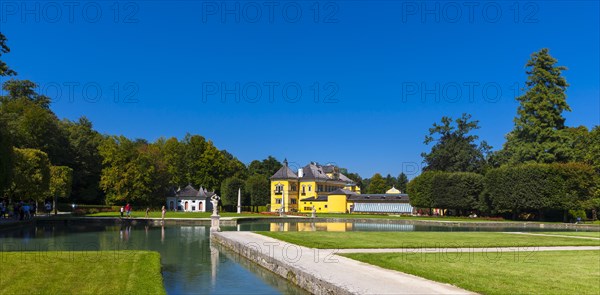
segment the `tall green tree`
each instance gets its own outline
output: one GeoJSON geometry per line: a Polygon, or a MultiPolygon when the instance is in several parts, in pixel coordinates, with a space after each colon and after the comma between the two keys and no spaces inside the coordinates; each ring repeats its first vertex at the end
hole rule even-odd
{"type": "Polygon", "coordinates": [[[249,175],[254,175],[258,174],[263,175],[267,175],[267,177],[270,177],[280,169],[282,165],[277,159],[271,156],[269,156],[261,161],[257,160],[252,161],[248,166],[249,175]]]}
{"type": "Polygon", "coordinates": [[[0,197],[2,197],[4,190],[6,190],[11,182],[13,163],[13,148],[12,143],[8,129],[7,125],[3,119],[2,114],[0,114],[0,197]]]}
{"type": "Polygon", "coordinates": [[[427,171],[466,172],[471,172],[482,173],[486,168],[486,156],[489,152],[491,148],[485,141],[481,141],[478,146],[477,142],[479,138],[477,135],[469,134],[474,130],[479,130],[478,121],[471,121],[471,115],[464,114],[454,121],[449,117],[444,116],[441,120],[441,124],[434,123],[433,127],[429,129],[429,135],[426,136],[424,143],[428,145],[435,142],[430,152],[421,154],[426,165],[422,170],[427,171]]]}
{"type": "Polygon", "coordinates": [[[386,184],[386,182],[382,175],[378,173],[375,173],[370,179],[370,181],[367,192],[370,194],[381,194],[385,193],[387,189],[389,189],[386,184]]]}
{"type": "Polygon", "coordinates": [[[250,205],[246,197],[245,190],[245,184],[243,180],[239,178],[234,176],[228,178],[223,181],[220,189],[221,193],[221,201],[224,206],[237,206],[238,190],[241,189],[242,197],[242,205],[250,205]]]}
{"type": "Polygon", "coordinates": [[[516,118],[514,119],[515,127],[507,136],[507,140],[503,149],[505,161],[513,164],[529,162],[547,163],[568,161],[569,155],[565,151],[561,142],[559,131],[565,128],[565,119],[562,112],[571,110],[566,100],[566,91],[568,84],[562,74],[566,67],[557,65],[557,60],[551,56],[548,49],[544,48],[538,52],[533,53],[526,65],[527,80],[524,89],[525,93],[517,98],[519,105],[516,118]]]}
{"type": "Polygon", "coordinates": [[[161,155],[166,166],[167,172],[169,176],[169,185],[173,187],[183,187],[189,183],[190,183],[187,176],[187,167],[185,155],[185,145],[173,136],[172,138],[167,139],[160,145],[161,155]]]}
{"type": "Polygon", "coordinates": [[[595,126],[589,134],[588,133],[588,138],[586,142],[584,161],[590,165],[595,168],[596,172],[600,174],[600,126],[595,126]]]}
{"type": "Polygon", "coordinates": [[[399,174],[399,175],[397,178],[396,188],[400,190],[402,193],[406,193],[407,189],[407,186],[409,181],[407,175],[403,172],[399,174]]]}
{"type": "Polygon", "coordinates": [[[436,171],[425,171],[418,176],[414,178],[408,183],[407,188],[407,192],[410,197],[410,204],[414,207],[422,208],[426,208],[430,209],[434,207],[433,180],[435,177],[444,172],[436,171]]]}
{"type": "Polygon", "coordinates": [[[12,139],[14,146],[20,148],[32,148],[41,150],[47,153],[53,165],[72,165],[72,154],[69,148],[69,144],[68,139],[59,125],[59,121],[55,114],[49,109],[49,99],[42,95],[37,94],[35,90],[36,84],[30,81],[24,80],[9,80],[2,85],[3,89],[8,92],[8,95],[0,96],[0,115],[5,121],[12,139]]]}
{"type": "Polygon", "coordinates": [[[10,52],[10,49],[6,43],[7,39],[0,31],[0,77],[7,76],[14,76],[18,74],[8,66],[2,59],[2,55],[10,52]]]}
{"type": "Polygon", "coordinates": [[[69,197],[72,191],[73,179],[73,169],[69,167],[65,166],[50,166],[50,180],[48,196],[53,199],[53,206],[55,214],[57,214],[57,199],[62,198],[64,199],[69,197]]]}
{"type": "Polygon", "coordinates": [[[13,199],[20,199],[25,200],[32,199],[36,201],[43,201],[47,195],[50,187],[50,162],[47,154],[42,151],[34,149],[24,149],[14,148],[14,163],[12,183],[9,189],[9,196],[13,199]]]}
{"type": "Polygon", "coordinates": [[[250,197],[250,202],[252,206],[262,206],[267,205],[270,201],[270,183],[268,179],[265,175],[256,174],[249,177],[245,182],[244,186],[246,191],[250,197]]]}
{"type": "Polygon", "coordinates": [[[143,141],[132,141],[123,136],[112,136],[105,139],[99,147],[100,153],[103,158],[103,166],[100,184],[101,188],[106,192],[106,202],[109,204],[120,204],[128,202],[140,205],[157,205],[163,203],[168,187],[168,178],[166,172],[166,166],[161,161],[159,149],[143,141]]]}
{"type": "Polygon", "coordinates": [[[397,182],[397,179],[390,174],[387,174],[385,178],[386,190],[395,186],[397,182]]]}
{"type": "Polygon", "coordinates": [[[445,172],[434,175],[431,185],[433,201],[433,205],[437,208],[452,209],[456,210],[461,215],[465,215],[469,212],[465,210],[472,210],[477,208],[482,190],[483,192],[484,177],[480,174],[469,172],[445,172]]]}
{"type": "MultiPolygon", "coordinates": [[[[11,180],[13,161],[13,145],[10,136],[11,136],[8,125],[1,112],[0,113],[0,198],[4,190],[8,188],[11,180]]],[[[0,32],[0,77],[11,76],[16,75],[16,72],[9,68],[7,64],[2,59],[2,55],[10,52],[10,48],[6,44],[7,38],[0,32]]]]}
{"type": "Polygon", "coordinates": [[[60,122],[60,127],[68,139],[69,144],[68,149],[70,152],[72,160],[69,166],[73,169],[73,201],[80,203],[92,203],[94,204],[103,203],[104,199],[104,195],[99,185],[102,168],[102,159],[98,147],[104,138],[94,129],[91,121],[85,117],[81,117],[78,121],[74,122],[66,119],[60,122]]]}

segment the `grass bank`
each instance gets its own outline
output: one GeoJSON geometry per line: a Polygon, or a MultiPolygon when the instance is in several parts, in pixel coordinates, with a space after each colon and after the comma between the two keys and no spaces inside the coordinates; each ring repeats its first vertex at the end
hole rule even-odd
{"type": "Polygon", "coordinates": [[[139,251],[90,251],[80,252],[58,251],[49,251],[47,252],[0,252],[1,265],[0,272],[0,294],[165,294],[161,273],[160,256],[157,252],[139,251]]]}
{"type": "MultiPolygon", "coordinates": [[[[210,218],[212,212],[167,212],[165,218],[210,218]]],[[[226,212],[220,212],[220,217],[254,217],[252,218],[261,217],[272,217],[272,216],[257,214],[259,213],[241,213],[241,214],[226,212]]],[[[85,215],[92,217],[120,217],[120,212],[101,212],[97,213],[85,215]]],[[[131,213],[132,217],[137,218],[145,218],[145,211],[132,211],[131,213]]],[[[161,218],[161,212],[156,212],[152,211],[148,213],[150,218],[161,218]]]]}
{"type": "Polygon", "coordinates": [[[258,232],[256,233],[291,243],[312,248],[331,249],[376,248],[451,248],[474,247],[504,247],[551,246],[600,246],[600,240],[575,239],[567,237],[558,237],[482,232],[258,232]]]}
{"type": "Polygon", "coordinates": [[[397,253],[375,254],[344,254],[343,256],[385,268],[415,275],[436,281],[450,284],[482,294],[600,294],[600,251],[553,251],[551,252],[489,253],[465,253],[415,254],[397,253]]]}

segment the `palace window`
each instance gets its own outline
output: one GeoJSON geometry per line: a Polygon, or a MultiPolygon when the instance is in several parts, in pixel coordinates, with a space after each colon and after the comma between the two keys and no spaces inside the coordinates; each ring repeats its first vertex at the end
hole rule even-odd
{"type": "Polygon", "coordinates": [[[290,201],[291,204],[297,204],[297,200],[292,198],[290,201]]]}
{"type": "Polygon", "coordinates": [[[312,188],[312,185],[308,185],[308,191],[310,192],[312,188]]]}
{"type": "Polygon", "coordinates": [[[305,194],[306,192],[306,186],[304,185],[302,185],[302,194],[305,194]]]}
{"type": "Polygon", "coordinates": [[[296,191],[296,186],[297,185],[293,184],[291,186],[291,191],[296,191]]]}
{"type": "Polygon", "coordinates": [[[285,187],[281,184],[277,184],[275,188],[275,192],[278,193],[282,193],[284,188],[285,187]]]}
{"type": "Polygon", "coordinates": [[[275,199],[276,203],[277,204],[281,204],[282,203],[282,199],[281,198],[277,198],[275,199]]]}

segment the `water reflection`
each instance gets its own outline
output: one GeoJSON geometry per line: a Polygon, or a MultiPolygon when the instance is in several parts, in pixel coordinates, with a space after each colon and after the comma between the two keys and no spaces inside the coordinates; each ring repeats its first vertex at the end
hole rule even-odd
{"type": "MultiPolygon", "coordinates": [[[[300,294],[305,292],[290,284],[284,279],[229,251],[210,244],[208,227],[202,226],[163,226],[120,224],[103,225],[94,223],[77,223],[69,224],[40,222],[36,225],[0,232],[0,251],[45,251],[49,250],[70,251],[102,251],[108,255],[118,255],[114,250],[147,250],[156,251],[161,254],[162,273],[166,290],[171,294],[280,294],[300,294]]],[[[398,232],[427,231],[569,231],[569,230],[515,227],[459,227],[380,222],[280,222],[255,221],[238,223],[236,226],[220,227],[224,230],[237,231],[391,231],[398,232]]],[[[128,259],[119,255],[119,259],[128,259]]]]}
{"type": "Polygon", "coordinates": [[[104,225],[104,226],[88,224],[88,230],[80,225],[50,224],[39,224],[41,225],[0,232],[0,251],[103,251],[98,255],[114,255],[120,259],[128,259],[114,250],[147,250],[160,252],[161,257],[162,271],[165,288],[168,294],[303,294],[304,291],[290,284],[285,280],[252,263],[242,264],[233,260],[227,255],[222,255],[223,250],[210,245],[208,227],[201,226],[104,225]]]}
{"type": "Polygon", "coordinates": [[[358,231],[383,231],[402,232],[423,231],[450,232],[448,231],[467,232],[481,231],[486,232],[539,232],[584,231],[589,231],[587,230],[559,229],[524,227],[480,226],[481,227],[468,226],[445,226],[387,222],[383,221],[377,222],[279,222],[259,221],[245,222],[241,221],[236,227],[221,227],[225,230],[250,231],[326,231],[335,232],[358,231]]]}

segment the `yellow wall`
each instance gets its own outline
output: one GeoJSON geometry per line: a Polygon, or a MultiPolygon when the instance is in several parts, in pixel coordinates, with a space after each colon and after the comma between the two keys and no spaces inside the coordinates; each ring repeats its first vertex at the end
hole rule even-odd
{"type": "Polygon", "coordinates": [[[361,192],[360,187],[357,185],[353,185],[355,186],[345,186],[344,189],[347,190],[358,193],[359,195],[361,192]]]}
{"type": "Polygon", "coordinates": [[[312,212],[312,208],[313,204],[317,213],[328,213],[327,208],[325,208],[325,205],[327,205],[327,202],[323,201],[300,201],[299,207],[299,211],[303,213],[310,213],[312,212]],[[306,207],[308,209],[303,209],[306,207]]]}
{"type": "Polygon", "coordinates": [[[329,195],[328,197],[327,208],[329,213],[346,213],[347,204],[347,196],[345,195],[329,195]]]}
{"type": "Polygon", "coordinates": [[[298,188],[299,194],[300,199],[315,197],[317,196],[317,194],[316,189],[317,185],[315,181],[300,181],[298,188]],[[302,187],[305,186],[305,194],[302,194],[302,187]],[[311,186],[311,190],[309,192],[309,185],[311,186]]]}
{"type": "Polygon", "coordinates": [[[312,206],[314,206],[316,213],[345,213],[349,211],[349,206],[346,195],[329,195],[327,201],[300,201],[299,207],[299,211],[303,213],[312,213],[312,206]]]}
{"type": "Polygon", "coordinates": [[[297,181],[293,180],[272,180],[271,183],[271,201],[270,199],[271,209],[270,207],[271,212],[277,212],[281,208],[281,204],[277,204],[277,199],[282,199],[282,197],[285,197],[285,209],[287,212],[298,209],[298,188],[297,181]],[[276,194],[276,188],[279,184],[283,185],[283,193],[276,194]],[[291,190],[291,187],[294,183],[296,186],[296,190],[291,190]],[[293,204],[293,200],[295,200],[296,204],[293,204]]]}
{"type": "Polygon", "coordinates": [[[334,190],[338,188],[345,188],[344,184],[338,183],[315,181],[300,181],[292,179],[286,180],[272,180],[270,188],[271,199],[270,202],[271,206],[270,208],[271,212],[275,212],[279,211],[282,205],[277,203],[278,199],[285,203],[285,210],[288,212],[296,210],[303,213],[311,213],[313,204],[317,213],[343,213],[348,212],[349,206],[345,195],[335,195],[330,196],[327,202],[322,201],[318,202],[306,202],[301,200],[308,198],[315,198],[319,195],[325,195],[329,193],[326,186],[331,186],[330,190],[334,190]],[[279,184],[283,185],[283,193],[276,193],[276,188],[279,184]],[[317,191],[318,186],[322,186],[324,191],[317,191]],[[290,190],[295,183],[296,189],[290,190]],[[302,187],[305,187],[304,194],[302,194],[302,187]],[[296,204],[293,204],[294,200],[296,204]],[[309,185],[311,189],[309,190],[309,185]]]}

